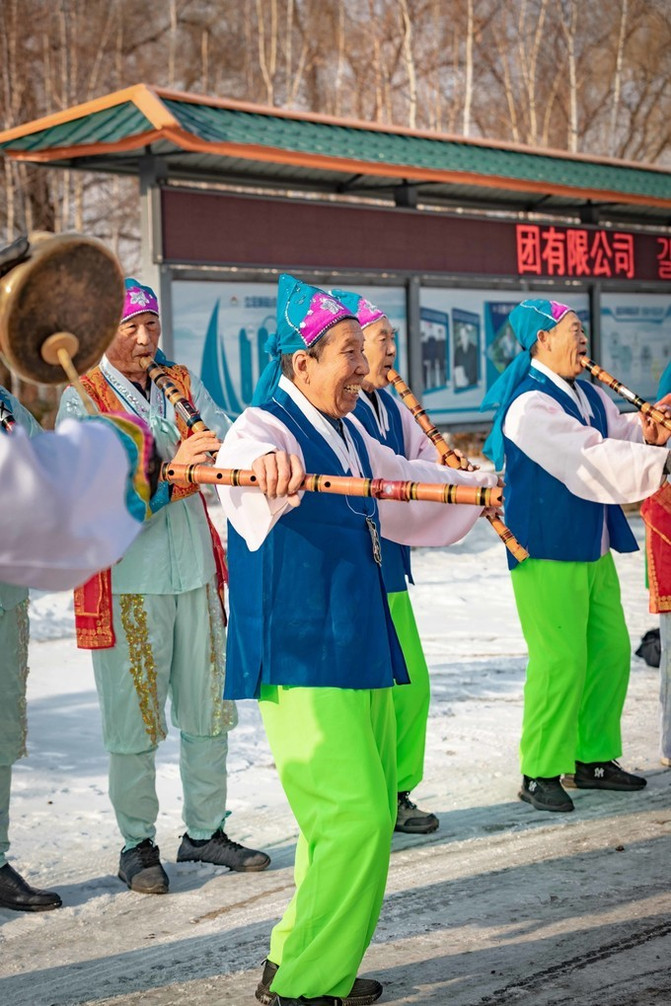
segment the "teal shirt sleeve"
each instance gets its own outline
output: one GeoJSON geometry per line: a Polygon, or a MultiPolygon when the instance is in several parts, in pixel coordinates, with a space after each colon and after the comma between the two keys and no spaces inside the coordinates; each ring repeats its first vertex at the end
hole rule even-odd
{"type": "Polygon", "coordinates": [[[64,420],[68,418],[80,419],[87,415],[85,408],[77,391],[72,387],[67,387],[62,394],[60,401],[55,424],[57,426],[64,420]]]}
{"type": "Polygon", "coordinates": [[[192,399],[206,426],[211,430],[222,440],[232,425],[231,421],[225,411],[216,404],[200,379],[190,371],[192,399]]]}

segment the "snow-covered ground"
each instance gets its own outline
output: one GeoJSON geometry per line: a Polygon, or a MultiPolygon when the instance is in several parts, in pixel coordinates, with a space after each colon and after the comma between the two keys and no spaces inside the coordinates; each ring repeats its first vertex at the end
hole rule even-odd
{"type": "MultiPolygon", "coordinates": [[[[647,771],[651,782],[643,795],[577,793],[574,815],[542,815],[517,801],[517,752],[525,658],[502,545],[484,520],[463,543],[447,550],[415,550],[413,601],[434,684],[425,778],[415,797],[441,817],[441,831],[424,839],[395,836],[388,898],[363,970],[383,975],[386,1002],[471,1004],[490,1002],[644,1004],[654,998],[607,998],[602,988],[607,969],[572,963],[593,939],[601,949],[624,925],[626,938],[618,951],[620,988],[644,970],[659,972],[650,940],[665,940],[668,968],[669,919],[668,872],[671,775],[658,765],[657,674],[634,657],[624,725],[626,766],[647,771]],[[546,998],[546,980],[529,992],[524,975],[549,973],[558,959],[566,964],[564,978],[552,978],[558,998],[546,998]],[[647,926],[645,938],[631,933],[632,918],[647,926]],[[584,989],[581,998],[565,976],[576,973],[584,989]],[[621,844],[630,851],[617,858],[610,853],[621,844]]],[[[35,915],[0,911],[0,1003],[15,1006],[64,1006],[68,1004],[251,1004],[258,967],[266,952],[268,932],[291,894],[291,866],[296,829],[277,779],[255,703],[240,703],[240,725],[230,737],[228,833],[235,839],[270,852],[274,863],[267,873],[246,876],[174,862],[182,827],[177,734],[173,728],[158,756],[159,821],[157,838],[171,882],[171,895],[156,898],[130,893],[116,877],[120,840],[106,793],[106,765],[89,654],[74,648],[71,596],[65,594],[36,594],[31,601],[32,634],[29,687],[29,757],[15,765],[11,812],[11,858],[32,883],[59,889],[65,904],[60,911],[35,915]]],[[[634,645],[657,620],[648,614],[642,554],[617,557],[627,618],[634,645]]],[[[631,521],[640,539],[640,520],[631,521]]]]}

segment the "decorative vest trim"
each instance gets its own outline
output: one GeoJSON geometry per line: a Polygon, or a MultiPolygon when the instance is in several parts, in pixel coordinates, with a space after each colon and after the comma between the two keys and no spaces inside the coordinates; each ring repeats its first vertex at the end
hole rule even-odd
{"type": "MultiPolygon", "coordinates": [[[[362,401],[358,402],[353,413],[372,437],[384,445],[389,447],[397,454],[406,457],[406,446],[404,441],[402,420],[397,403],[389,392],[383,389],[377,393],[383,398],[389,419],[389,430],[382,434],[370,408],[362,401]]],[[[411,567],[410,547],[397,543],[385,538],[381,538],[384,584],[388,593],[407,591],[407,581],[414,583],[411,567]]],[[[362,390],[361,395],[365,394],[362,390]]]]}
{"type": "MultiPolygon", "coordinates": [[[[111,569],[107,568],[99,572],[74,591],[74,605],[77,646],[83,649],[98,649],[111,648],[116,644],[112,615],[111,569]]],[[[108,382],[98,366],[81,377],[82,385],[102,413],[123,413],[127,410],[108,382]]],[[[217,575],[218,593],[225,619],[224,598],[224,584],[228,581],[224,550],[217,532],[210,520],[204,497],[200,494],[211,537],[217,575]]],[[[181,365],[165,363],[163,367],[184,396],[191,401],[191,383],[188,369],[181,365]]],[[[170,501],[174,502],[200,491],[195,484],[185,487],[172,486],[170,501]]],[[[176,422],[181,438],[185,439],[191,433],[185,422],[176,414],[176,422]]]]}
{"type": "Polygon", "coordinates": [[[646,537],[646,551],[650,598],[650,612],[655,613],[665,613],[671,611],[671,484],[666,481],[657,492],[642,502],[641,515],[648,529],[646,537]]]}
{"type": "MultiPolygon", "coordinates": [[[[231,574],[225,698],[257,698],[261,684],[366,689],[387,687],[410,680],[391,617],[380,567],[374,562],[371,540],[365,518],[368,514],[379,524],[376,500],[306,492],[299,507],[283,515],[257,551],[251,552],[229,522],[228,551],[231,574]]],[[[287,394],[278,388],[272,401],[262,407],[288,427],[301,446],[307,472],[345,474],[336,455],[287,394]]],[[[351,422],[345,420],[366,477],[373,477],[364,441],[351,422]]]]}
{"type": "MultiPolygon", "coordinates": [[[[620,506],[602,504],[582,499],[570,492],[566,486],[533,461],[510,440],[504,436],[506,467],[504,494],[505,519],[512,532],[534,558],[564,561],[592,562],[600,559],[604,515],[611,547],[620,552],[636,551],[638,546],[620,506]]],[[[567,413],[584,425],[588,425],[574,400],[538,371],[533,370],[518,387],[511,401],[528,391],[539,391],[551,397],[567,413]]],[[[590,402],[593,414],[592,424],[604,437],[608,437],[606,412],[597,391],[588,382],[581,382],[581,387],[590,402]]],[[[518,561],[508,552],[508,567],[513,569],[518,561]]]]}

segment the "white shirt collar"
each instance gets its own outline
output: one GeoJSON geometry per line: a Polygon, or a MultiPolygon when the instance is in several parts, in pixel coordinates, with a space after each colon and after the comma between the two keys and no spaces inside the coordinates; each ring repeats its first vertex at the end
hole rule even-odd
{"type": "Polygon", "coordinates": [[[388,414],[384,399],[377,389],[374,389],[372,393],[375,397],[379,410],[379,416],[369,395],[362,389],[359,395],[360,399],[363,403],[372,413],[380,433],[384,436],[389,431],[390,427],[388,414]]]}
{"type": "Polygon", "coordinates": [[[343,426],[345,442],[334,428],[322,414],[305,396],[296,385],[282,374],[279,380],[279,387],[286,392],[316,430],[326,441],[338,458],[344,471],[356,476],[361,475],[361,465],[355,448],[345,424],[343,426]]]}
{"type": "MultiPolygon", "coordinates": [[[[129,408],[134,413],[147,421],[152,413],[166,418],[166,398],[154,382],[150,381],[150,391],[148,401],[129,380],[110,363],[104,354],[99,365],[103,375],[115,392],[129,408]]],[[[170,405],[170,413],[175,413],[170,405]]],[[[168,418],[174,418],[170,414],[168,418]]]]}
{"type": "Polygon", "coordinates": [[[580,410],[582,416],[587,419],[593,418],[593,412],[590,403],[583,391],[580,389],[578,380],[573,386],[540,361],[532,358],[531,363],[531,367],[537,369],[545,376],[557,387],[571,398],[577,405],[580,410]]]}

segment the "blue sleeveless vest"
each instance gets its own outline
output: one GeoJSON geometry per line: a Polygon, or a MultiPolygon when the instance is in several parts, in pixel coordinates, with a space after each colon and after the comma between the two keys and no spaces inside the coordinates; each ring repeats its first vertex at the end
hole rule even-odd
{"type": "MultiPolygon", "coordinates": [[[[504,496],[505,518],[507,525],[533,558],[567,561],[591,562],[600,559],[603,522],[605,515],[611,547],[620,552],[630,552],[638,549],[634,536],[619,505],[606,505],[582,499],[571,493],[565,485],[534,462],[504,435],[506,466],[504,496]]],[[[540,391],[554,399],[565,412],[587,425],[573,399],[533,367],[530,373],[519,386],[511,401],[528,391],[540,391]]],[[[580,386],[588,398],[593,414],[592,424],[604,437],[608,437],[606,412],[597,391],[584,380],[580,386]]],[[[518,563],[508,551],[508,563],[512,570],[518,563]]]]}
{"type": "MultiPolygon", "coordinates": [[[[305,492],[300,506],[283,515],[257,551],[251,552],[240,535],[228,524],[228,557],[230,573],[230,616],[228,630],[225,697],[231,699],[258,697],[260,684],[367,689],[387,687],[409,681],[406,665],[390,615],[381,569],[374,561],[371,540],[365,518],[369,514],[380,527],[376,501],[372,499],[305,492]]],[[[285,392],[280,389],[264,409],[281,420],[298,440],[304,456],[306,472],[345,474],[335,453],[285,392]]],[[[345,420],[366,477],[373,477],[363,439],[352,424],[345,420]]]]}
{"type": "MultiPolygon", "coordinates": [[[[389,430],[385,433],[381,433],[371,409],[359,399],[353,413],[372,437],[401,456],[406,456],[406,447],[404,442],[402,421],[397,403],[389,392],[382,390],[377,392],[382,397],[389,417],[389,430]]],[[[387,593],[407,591],[407,580],[414,584],[412,576],[409,546],[401,544],[382,538],[383,576],[387,593]]]]}

